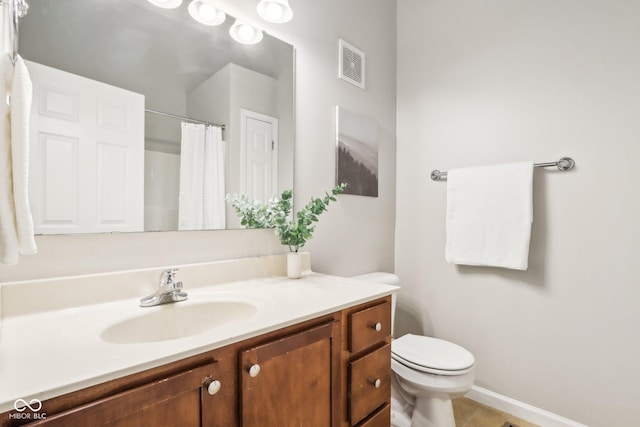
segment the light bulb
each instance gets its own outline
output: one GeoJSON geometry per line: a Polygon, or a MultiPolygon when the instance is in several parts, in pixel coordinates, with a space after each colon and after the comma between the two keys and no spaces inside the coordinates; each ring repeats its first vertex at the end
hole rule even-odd
{"type": "Polygon", "coordinates": [[[238,31],[239,36],[244,40],[250,40],[254,37],[255,33],[255,30],[250,26],[246,24],[243,24],[239,26],[238,31]]]}
{"type": "Polygon", "coordinates": [[[211,2],[211,0],[192,0],[188,7],[188,10],[193,19],[202,24],[210,26],[220,25],[226,20],[226,14],[214,6],[211,2]]]}
{"type": "Polygon", "coordinates": [[[205,3],[200,3],[200,5],[198,9],[198,12],[203,19],[203,20],[210,21],[214,19],[216,15],[217,11],[212,5],[205,3]]]}
{"type": "Polygon", "coordinates": [[[182,0],[148,0],[150,3],[155,5],[156,6],[167,9],[171,9],[179,7],[182,3],[182,0]]]}
{"type": "Polygon", "coordinates": [[[284,23],[290,21],[293,16],[293,12],[287,0],[260,0],[257,6],[258,15],[263,19],[269,22],[276,23],[284,23]]]}
{"type": "Polygon", "coordinates": [[[236,41],[243,44],[251,45],[259,43],[263,38],[263,33],[262,31],[243,21],[238,19],[234,23],[229,30],[231,37],[236,41]]]}
{"type": "Polygon", "coordinates": [[[265,8],[265,10],[266,14],[269,19],[267,20],[276,21],[277,21],[281,19],[285,10],[283,8],[279,3],[269,2],[265,8]]]}

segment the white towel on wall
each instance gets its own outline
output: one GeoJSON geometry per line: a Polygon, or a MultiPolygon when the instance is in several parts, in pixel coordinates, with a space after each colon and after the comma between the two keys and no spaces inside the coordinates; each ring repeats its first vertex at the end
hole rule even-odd
{"type": "Polygon", "coordinates": [[[0,55],[0,217],[0,264],[17,264],[20,254],[32,254],[37,252],[34,236],[33,222],[28,197],[29,155],[29,121],[32,99],[32,83],[27,69],[21,57],[17,55],[15,67],[8,53],[0,55]],[[10,106],[7,102],[7,96],[11,96],[10,106]]]}
{"type": "Polygon", "coordinates": [[[9,53],[2,53],[0,57],[0,264],[16,264],[18,260],[18,245],[15,221],[14,201],[13,192],[11,136],[10,111],[7,98],[11,93],[11,88],[14,72],[9,53]]]}
{"type": "Polygon", "coordinates": [[[446,242],[445,256],[447,261],[454,264],[501,267],[510,269],[523,270],[528,269],[528,257],[533,215],[532,187],[533,181],[533,161],[507,164],[449,170],[447,177],[447,197],[446,242]]]}
{"type": "Polygon", "coordinates": [[[29,168],[29,122],[32,100],[33,87],[28,70],[22,58],[17,55],[12,86],[11,107],[11,136],[13,176],[13,190],[16,220],[16,229],[19,253],[24,254],[33,254],[37,252],[34,236],[34,229],[28,194],[29,168]]]}

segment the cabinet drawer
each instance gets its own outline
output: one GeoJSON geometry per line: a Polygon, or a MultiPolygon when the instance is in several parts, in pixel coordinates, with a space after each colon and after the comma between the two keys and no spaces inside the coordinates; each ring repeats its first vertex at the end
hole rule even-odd
{"type": "Polygon", "coordinates": [[[363,421],[358,427],[389,427],[391,424],[391,409],[390,404],[387,404],[371,417],[363,421]]]}
{"type": "Polygon", "coordinates": [[[350,314],[349,347],[349,351],[353,353],[366,348],[374,344],[382,341],[391,334],[391,305],[389,301],[385,303],[363,310],[350,314]]]}
{"type": "Polygon", "coordinates": [[[350,394],[349,411],[349,417],[352,425],[356,424],[376,409],[390,402],[391,362],[391,344],[385,346],[351,362],[349,366],[349,390],[350,394]]]}

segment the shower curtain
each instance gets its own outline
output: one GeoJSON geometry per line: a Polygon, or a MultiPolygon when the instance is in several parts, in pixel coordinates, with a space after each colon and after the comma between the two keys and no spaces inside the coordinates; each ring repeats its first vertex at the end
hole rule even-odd
{"type": "Polygon", "coordinates": [[[225,211],[225,150],[221,128],[209,125],[186,123],[182,122],[180,174],[179,212],[178,230],[224,229],[226,224],[225,211]]]}

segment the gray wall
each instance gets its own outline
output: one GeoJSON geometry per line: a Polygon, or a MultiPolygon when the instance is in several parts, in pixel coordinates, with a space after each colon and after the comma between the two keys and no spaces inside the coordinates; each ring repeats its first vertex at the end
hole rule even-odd
{"type": "Polygon", "coordinates": [[[477,358],[477,385],[594,427],[638,425],[637,385],[640,380],[640,309],[640,283],[635,267],[640,257],[639,143],[640,127],[640,2],[634,0],[490,1],[404,0],[398,2],[398,137],[396,251],[396,270],[402,281],[402,297],[408,324],[467,347],[477,358]],[[535,170],[534,211],[529,270],[520,272],[491,268],[456,267],[444,261],[446,183],[429,180],[430,170],[524,160],[551,161],[565,155],[574,157],[578,166],[572,171],[535,170]]]}
{"type": "MultiPolygon", "coordinates": [[[[313,267],[324,272],[339,274],[354,274],[374,270],[392,270],[394,254],[395,176],[395,87],[396,77],[395,0],[334,0],[318,2],[291,2],[296,14],[293,21],[283,25],[266,25],[256,16],[254,0],[220,1],[229,13],[261,25],[274,35],[294,45],[297,50],[295,201],[300,207],[312,196],[319,196],[334,186],[335,142],[334,109],[339,104],[378,120],[384,132],[380,156],[380,197],[376,199],[350,196],[344,196],[322,216],[313,241],[305,249],[311,250],[313,267]],[[344,38],[367,53],[367,75],[368,89],[364,91],[337,78],[339,36],[344,38]]],[[[17,267],[0,266],[0,282],[41,277],[97,272],[140,267],[165,265],[286,252],[271,231],[238,231],[175,232],[76,236],[41,236],[36,239],[40,250],[37,255],[23,256],[17,267]]]]}

